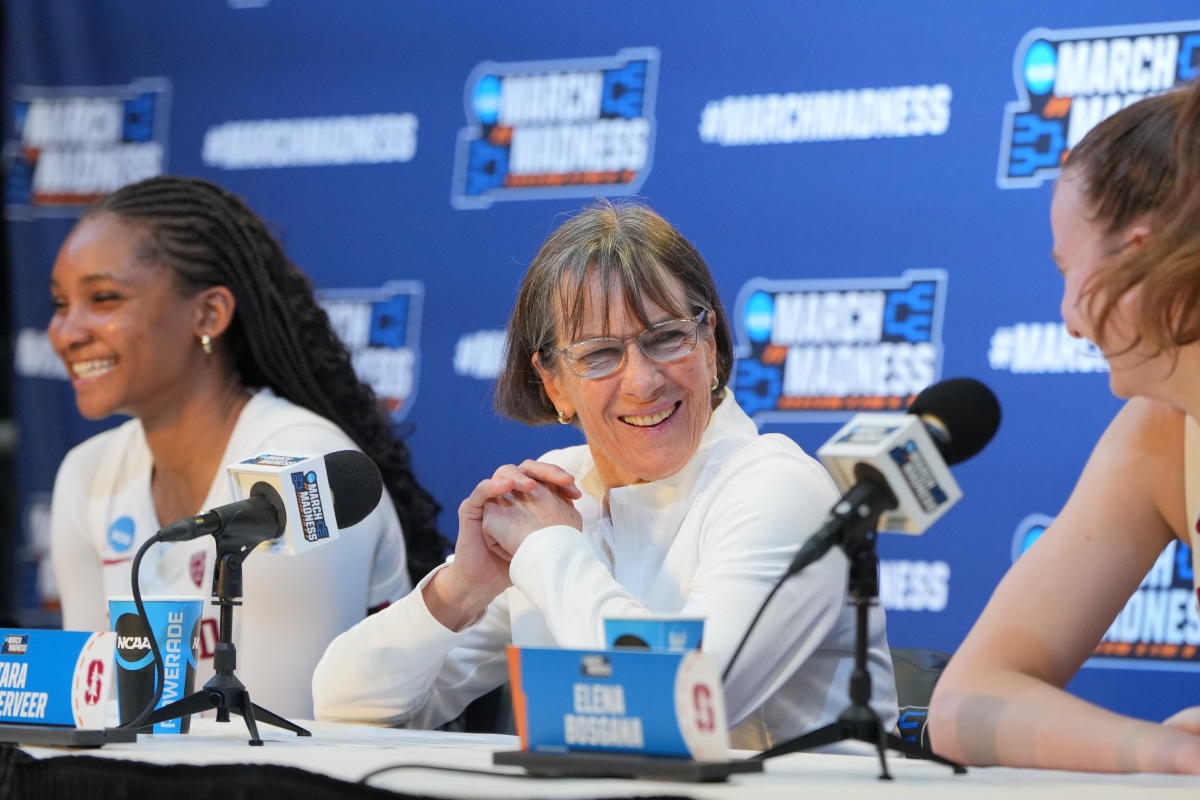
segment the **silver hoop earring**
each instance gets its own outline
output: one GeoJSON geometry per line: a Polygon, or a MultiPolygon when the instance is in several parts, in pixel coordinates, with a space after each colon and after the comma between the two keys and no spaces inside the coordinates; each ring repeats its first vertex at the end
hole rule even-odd
{"type": "Polygon", "coordinates": [[[207,334],[203,334],[198,338],[203,351],[207,355],[211,355],[213,351],[211,337],[207,334]]]}
{"type": "Polygon", "coordinates": [[[716,391],[720,385],[719,376],[714,374],[710,388],[712,391],[716,391]]]}

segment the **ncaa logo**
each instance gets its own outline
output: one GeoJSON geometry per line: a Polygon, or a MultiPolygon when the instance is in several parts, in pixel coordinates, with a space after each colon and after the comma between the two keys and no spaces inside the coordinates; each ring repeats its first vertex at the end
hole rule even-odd
{"type": "Polygon", "coordinates": [[[136,524],[130,516],[122,516],[112,522],[108,529],[106,538],[109,548],[116,553],[123,553],[130,549],[135,540],[136,524]]]}
{"type": "Polygon", "coordinates": [[[472,106],[479,122],[484,125],[493,125],[497,122],[500,110],[501,92],[501,82],[498,76],[491,74],[485,74],[479,79],[474,91],[472,106]]]}
{"type": "Polygon", "coordinates": [[[1054,48],[1047,42],[1040,40],[1031,45],[1026,55],[1024,65],[1024,75],[1026,85],[1032,93],[1039,95],[1047,94],[1053,88],[1057,62],[1057,54],[1054,48]]]}
{"type": "Polygon", "coordinates": [[[1038,513],[1033,513],[1021,520],[1013,534],[1011,550],[1012,561],[1014,562],[1032,546],[1043,534],[1053,521],[1053,517],[1038,513]]]}
{"type": "Polygon", "coordinates": [[[765,291],[757,291],[747,299],[744,310],[744,328],[747,336],[752,343],[761,344],[770,337],[774,306],[773,296],[765,291]]]}

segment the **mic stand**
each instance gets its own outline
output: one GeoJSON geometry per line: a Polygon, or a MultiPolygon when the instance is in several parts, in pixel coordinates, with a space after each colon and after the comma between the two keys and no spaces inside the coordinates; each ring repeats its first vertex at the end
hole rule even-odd
{"type": "Polygon", "coordinates": [[[214,605],[220,605],[219,637],[214,656],[215,675],[199,691],[156,710],[142,723],[147,726],[163,721],[216,708],[216,721],[230,722],[230,711],[242,716],[251,736],[250,746],[262,746],[263,742],[258,733],[256,719],[293,732],[300,736],[312,736],[309,731],[264,708],[252,703],[245,685],[236,677],[236,650],[232,638],[233,608],[241,604],[242,590],[242,563],[262,538],[225,532],[215,535],[217,557],[213,582],[214,605]]]}
{"type": "Polygon", "coordinates": [[[878,714],[870,706],[872,683],[867,667],[868,617],[870,607],[877,604],[878,590],[878,568],[875,548],[876,528],[881,510],[846,522],[840,544],[850,560],[848,585],[856,611],[855,662],[849,685],[851,703],[834,722],[777,745],[752,757],[761,760],[852,739],[874,745],[878,753],[881,766],[880,780],[892,780],[887,765],[885,750],[890,748],[912,758],[928,759],[951,767],[956,774],[966,773],[965,767],[938,755],[917,743],[904,740],[884,728],[878,714]]]}

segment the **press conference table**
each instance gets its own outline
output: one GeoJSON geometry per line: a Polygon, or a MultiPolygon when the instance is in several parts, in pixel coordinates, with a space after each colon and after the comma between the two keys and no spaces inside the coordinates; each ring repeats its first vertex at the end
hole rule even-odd
{"type": "MultiPolygon", "coordinates": [[[[208,773],[220,772],[223,798],[281,796],[294,800],[304,797],[385,797],[389,792],[444,798],[588,798],[678,796],[716,800],[795,800],[801,791],[816,797],[848,794],[856,798],[1009,798],[1018,791],[1024,800],[1063,797],[1073,792],[1088,798],[1200,797],[1200,778],[1160,775],[1108,775],[1002,768],[972,768],[967,775],[954,775],[945,766],[888,755],[894,781],[878,781],[879,760],[865,748],[857,753],[798,753],[769,761],[763,774],[735,776],[727,783],[704,784],[608,779],[538,779],[465,774],[406,767],[370,779],[377,791],[353,784],[380,767],[401,763],[492,770],[520,774],[520,770],[491,767],[491,752],[517,748],[516,737],[403,730],[323,722],[303,722],[314,735],[306,739],[261,725],[264,747],[248,747],[244,724],[236,718],[226,725],[211,719],[194,719],[192,732],[185,736],[141,736],[136,744],[110,745],[97,750],[75,751],[27,746],[22,751],[38,760],[7,766],[31,777],[22,797],[48,796],[64,787],[53,782],[75,770],[87,776],[88,796],[101,797],[128,790],[144,779],[148,798],[203,796],[197,780],[208,773]],[[202,770],[174,765],[244,765],[202,770]],[[309,790],[287,789],[280,775],[309,790]],[[276,767],[295,767],[309,774],[293,773],[276,767]]],[[[0,796],[4,795],[5,760],[0,757],[0,796]]]]}

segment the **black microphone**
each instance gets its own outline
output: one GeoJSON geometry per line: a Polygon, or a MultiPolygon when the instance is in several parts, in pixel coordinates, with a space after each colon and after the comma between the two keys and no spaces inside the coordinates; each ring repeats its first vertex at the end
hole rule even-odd
{"type": "Polygon", "coordinates": [[[986,385],[972,378],[961,377],[941,381],[926,388],[911,403],[907,413],[919,416],[925,424],[946,464],[954,465],[970,458],[982,450],[998,430],[1001,420],[1001,410],[996,396],[986,385]]]}
{"type": "MultiPolygon", "coordinates": [[[[161,541],[187,541],[206,535],[237,535],[252,543],[278,539],[286,534],[289,539],[315,541],[312,535],[312,517],[320,517],[321,500],[315,495],[313,484],[295,483],[293,476],[304,472],[311,476],[312,472],[305,469],[306,462],[317,462],[317,458],[260,456],[256,461],[268,464],[265,468],[260,464],[247,498],[214,508],[203,514],[181,518],[160,530],[157,535],[161,541]],[[293,502],[301,514],[289,514],[281,493],[290,489],[296,494],[303,493],[304,505],[293,502]],[[298,463],[301,472],[288,473],[298,463]]],[[[382,477],[375,463],[363,453],[351,449],[326,454],[323,458],[324,475],[328,482],[333,518],[338,529],[348,528],[358,523],[374,510],[381,498],[383,488],[382,477]]],[[[247,474],[243,465],[232,465],[226,468],[234,475],[247,474]]]]}
{"type": "Polygon", "coordinates": [[[806,541],[785,574],[792,575],[820,558],[850,532],[860,532],[889,511],[884,529],[919,535],[946,512],[963,494],[947,468],[978,453],[992,438],[1000,425],[1000,406],[994,394],[982,382],[969,378],[954,378],[931,385],[916,397],[905,414],[858,414],[817,452],[844,495],[834,506],[826,522],[806,541]]]}
{"type": "Polygon", "coordinates": [[[184,517],[159,530],[158,536],[161,541],[188,541],[207,535],[219,534],[226,531],[262,535],[263,540],[277,538],[283,531],[287,518],[282,499],[276,489],[265,482],[259,481],[253,485],[249,498],[220,506],[200,515],[184,517]]]}

